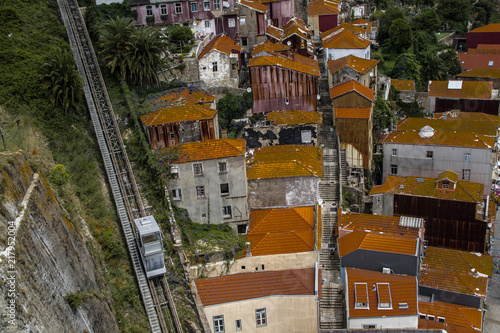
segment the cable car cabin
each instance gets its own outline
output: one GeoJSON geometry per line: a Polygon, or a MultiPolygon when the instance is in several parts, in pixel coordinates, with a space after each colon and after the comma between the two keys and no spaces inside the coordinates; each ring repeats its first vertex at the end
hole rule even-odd
{"type": "Polygon", "coordinates": [[[145,269],[147,278],[158,276],[166,273],[166,267],[165,269],[161,231],[153,216],[148,216],[133,220],[134,221],[137,233],[137,241],[144,269],[145,269]]]}

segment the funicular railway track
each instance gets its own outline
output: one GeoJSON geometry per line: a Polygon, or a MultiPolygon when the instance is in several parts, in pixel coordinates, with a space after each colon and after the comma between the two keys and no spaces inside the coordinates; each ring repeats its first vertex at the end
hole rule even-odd
{"type": "Polygon", "coordinates": [[[139,193],[112,108],[100,70],[85,24],[76,0],[57,0],[60,10],[62,19],[66,27],[71,47],[79,73],[84,81],[84,91],[92,121],[115,203],[120,223],[124,233],[128,249],[152,332],[183,332],[180,323],[165,275],[152,278],[148,280],[141,262],[141,257],[135,239],[135,231],[132,220],[147,216],[139,193]]]}

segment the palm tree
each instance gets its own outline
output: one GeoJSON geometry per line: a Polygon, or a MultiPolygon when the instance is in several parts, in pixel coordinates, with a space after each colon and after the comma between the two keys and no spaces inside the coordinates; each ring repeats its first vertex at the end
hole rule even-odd
{"type": "Polygon", "coordinates": [[[68,49],[57,48],[49,57],[47,61],[43,66],[43,74],[44,88],[47,89],[47,93],[53,105],[57,105],[62,108],[67,115],[67,111],[71,106],[77,108],[78,103],[81,99],[82,95],[83,80],[78,74],[72,54],[68,49]]]}
{"type": "Polygon", "coordinates": [[[129,18],[119,17],[105,22],[104,22],[100,30],[101,37],[99,44],[101,48],[101,53],[106,61],[106,65],[110,70],[113,74],[117,68],[122,78],[126,78],[128,72],[126,56],[127,52],[127,44],[130,40],[131,36],[135,30],[132,20],[129,18]]]}
{"type": "Polygon", "coordinates": [[[426,83],[432,80],[437,80],[441,81],[443,80],[447,80],[447,69],[443,61],[439,56],[431,52],[427,52],[422,55],[421,63],[422,67],[422,76],[426,83]]]}

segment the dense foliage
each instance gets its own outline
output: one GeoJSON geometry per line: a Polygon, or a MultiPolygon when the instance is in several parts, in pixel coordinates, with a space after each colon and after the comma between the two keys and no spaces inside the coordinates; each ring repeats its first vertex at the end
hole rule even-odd
{"type": "Polygon", "coordinates": [[[183,52],[186,53],[193,47],[190,45],[194,45],[194,36],[192,30],[187,26],[174,25],[168,28],[167,38],[169,42],[171,48],[173,52],[179,53],[183,52]]]}
{"type": "Polygon", "coordinates": [[[253,101],[251,93],[246,92],[241,96],[233,94],[229,92],[226,96],[220,99],[217,104],[217,108],[219,116],[219,124],[222,128],[226,129],[230,129],[230,126],[233,119],[243,118],[247,110],[253,107],[253,101]]]}

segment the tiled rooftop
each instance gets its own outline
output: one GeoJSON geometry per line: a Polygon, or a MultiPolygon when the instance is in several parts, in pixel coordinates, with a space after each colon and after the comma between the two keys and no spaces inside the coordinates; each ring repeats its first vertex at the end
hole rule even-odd
{"type": "Polygon", "coordinates": [[[366,39],[361,37],[350,31],[344,29],[340,32],[336,33],[328,38],[323,40],[323,47],[327,48],[344,49],[364,49],[368,47],[372,43],[366,39]]]}
{"type": "Polygon", "coordinates": [[[310,35],[312,35],[312,33],[307,26],[307,25],[303,20],[296,17],[293,17],[287,22],[283,28],[283,35],[282,39],[284,40],[292,36],[293,35],[295,35],[303,39],[308,40],[310,35]]]}
{"type": "Polygon", "coordinates": [[[488,123],[483,121],[476,121],[472,118],[480,119],[480,114],[476,112],[477,116],[468,116],[468,120],[457,119],[453,117],[447,117],[447,119],[411,118],[406,118],[398,123],[398,131],[403,131],[407,130],[420,131],[423,127],[427,125],[433,128],[436,132],[461,133],[472,133],[495,137],[498,129],[498,123],[492,121],[488,123]]]}
{"type": "Polygon", "coordinates": [[[314,295],[315,277],[315,273],[314,268],[305,269],[255,272],[235,274],[203,279],[197,279],[195,282],[203,306],[207,306],[227,303],[258,298],[262,297],[284,295],[314,295]]]}
{"type": "Polygon", "coordinates": [[[463,53],[459,53],[458,56],[460,62],[463,70],[468,70],[476,68],[493,68],[500,69],[500,53],[490,54],[463,53]]]}
{"type": "Polygon", "coordinates": [[[482,184],[458,180],[455,189],[442,189],[436,188],[436,178],[420,177],[411,176],[405,177],[389,176],[383,185],[375,186],[372,189],[369,195],[373,195],[385,193],[401,194],[417,196],[439,198],[444,199],[478,203],[482,202],[484,185],[482,184]]]}
{"type": "Polygon", "coordinates": [[[247,179],[253,179],[270,178],[291,177],[308,176],[323,177],[323,162],[322,149],[314,146],[288,145],[278,145],[276,146],[267,146],[250,150],[247,154],[247,179]]]}
{"type": "MultiPolygon", "coordinates": [[[[346,268],[346,272],[347,288],[346,297],[348,301],[348,318],[378,317],[395,316],[417,316],[418,312],[417,307],[417,289],[418,289],[416,277],[403,275],[389,274],[352,268],[346,268]],[[363,296],[368,297],[367,308],[355,308],[355,302],[356,298],[355,291],[355,284],[364,288],[368,292],[363,292],[363,296]],[[379,287],[385,287],[390,294],[391,304],[391,308],[378,309],[379,294],[378,291],[384,289],[379,287]],[[389,284],[388,288],[383,284],[389,284]],[[404,307],[401,303],[406,303],[404,307]]],[[[363,288],[357,288],[359,293],[363,288]]]]}
{"type": "Polygon", "coordinates": [[[322,33],[321,33],[320,37],[323,39],[327,39],[331,37],[335,34],[341,32],[342,30],[346,30],[356,34],[357,35],[362,35],[366,33],[366,29],[360,26],[358,26],[348,23],[343,23],[333,28],[322,33]]]}
{"type": "Polygon", "coordinates": [[[434,119],[444,119],[445,116],[447,120],[453,120],[453,119],[465,121],[467,122],[486,121],[496,122],[500,127],[500,116],[497,116],[484,113],[474,112],[460,112],[456,113],[448,111],[443,113],[434,113],[434,119]]]}
{"type": "Polygon", "coordinates": [[[457,77],[462,77],[481,78],[500,79],[500,68],[475,68],[462,73],[457,75],[457,77]]]}
{"type": "Polygon", "coordinates": [[[373,102],[375,92],[371,89],[353,80],[351,80],[338,85],[330,89],[330,95],[332,99],[334,99],[352,91],[355,91],[364,97],[373,102]]]}
{"type": "Polygon", "coordinates": [[[225,54],[229,55],[235,51],[241,51],[241,47],[235,44],[235,41],[229,37],[224,35],[221,35],[214,38],[203,48],[198,57],[199,60],[203,58],[206,55],[213,50],[216,50],[225,54]]]}
{"type": "Polygon", "coordinates": [[[371,117],[372,109],[370,108],[335,108],[335,118],[338,119],[370,119],[371,117]]]}
{"type": "Polygon", "coordinates": [[[405,80],[391,79],[391,85],[395,87],[398,91],[410,91],[415,90],[415,81],[413,80],[405,80]]]}
{"type": "Polygon", "coordinates": [[[267,6],[260,3],[256,1],[246,0],[240,0],[239,3],[244,6],[259,12],[261,13],[265,13],[267,9],[267,6]]]}
{"type": "Polygon", "coordinates": [[[327,61],[327,63],[330,73],[334,73],[346,66],[350,67],[356,71],[362,74],[366,74],[376,66],[379,62],[379,60],[371,59],[366,59],[357,57],[353,55],[351,55],[335,60],[331,60],[327,61]]]}
{"type": "Polygon", "coordinates": [[[417,254],[417,237],[413,237],[396,235],[384,234],[362,231],[354,231],[338,239],[339,256],[342,257],[351,253],[357,250],[367,250],[381,252],[395,253],[413,256],[417,254]]]}
{"type": "Polygon", "coordinates": [[[354,213],[348,213],[339,215],[339,229],[351,231],[361,231],[396,235],[414,237],[418,237],[419,233],[419,228],[408,227],[400,225],[400,217],[379,215],[354,213]]]}
{"type": "Polygon", "coordinates": [[[254,47],[251,54],[253,56],[261,52],[265,52],[279,56],[279,52],[283,52],[289,50],[290,48],[289,46],[279,43],[275,43],[268,41],[264,42],[255,46],[254,47]]]}
{"type": "Polygon", "coordinates": [[[316,0],[309,3],[307,12],[309,16],[322,15],[332,15],[339,14],[340,12],[338,8],[338,2],[336,3],[331,1],[323,0],[316,0]]]}
{"type": "Polygon", "coordinates": [[[212,119],[217,115],[217,110],[201,105],[195,105],[186,105],[163,108],[154,112],[141,116],[140,119],[147,127],[152,126],[170,123],[204,120],[212,119]]]}
{"type": "Polygon", "coordinates": [[[482,311],[476,308],[436,301],[431,303],[429,302],[419,301],[419,313],[423,315],[429,315],[434,316],[434,320],[424,319],[419,319],[418,326],[419,329],[439,329],[444,330],[449,333],[476,333],[481,331],[482,325],[482,311]],[[438,321],[438,317],[443,318],[444,322],[438,321]]]}
{"type": "Polygon", "coordinates": [[[159,94],[155,94],[144,103],[147,104],[149,108],[155,111],[162,108],[180,105],[205,104],[212,104],[215,100],[214,96],[200,89],[186,88],[181,88],[180,90],[176,91],[163,92],[159,94]]]}
{"type": "Polygon", "coordinates": [[[478,253],[474,253],[452,249],[428,246],[425,251],[425,255],[421,267],[421,274],[420,285],[428,287],[460,293],[469,295],[473,295],[485,298],[488,278],[491,274],[492,270],[492,257],[478,253]]]}
{"type": "Polygon", "coordinates": [[[493,23],[471,30],[470,32],[474,33],[479,32],[487,32],[485,33],[494,32],[500,32],[500,23],[493,23]]]}
{"type": "Polygon", "coordinates": [[[281,40],[283,36],[283,29],[276,27],[272,25],[269,25],[266,30],[266,34],[278,40],[281,40]]]}
{"type": "Polygon", "coordinates": [[[493,86],[493,83],[488,81],[461,81],[462,85],[461,89],[449,89],[449,81],[430,81],[429,86],[429,97],[451,98],[472,99],[491,99],[493,86]]]}
{"type": "Polygon", "coordinates": [[[233,157],[243,155],[245,154],[246,142],[244,139],[215,139],[213,140],[209,140],[179,144],[179,149],[178,153],[179,157],[174,163],[179,163],[199,161],[212,159],[233,157]]]}
{"type": "Polygon", "coordinates": [[[315,76],[319,77],[320,75],[318,62],[316,60],[312,59],[296,54],[295,53],[293,59],[288,58],[283,56],[265,56],[255,57],[251,58],[249,62],[248,67],[259,66],[276,66],[285,68],[293,70],[315,76]]]}
{"type": "Polygon", "coordinates": [[[314,112],[297,110],[289,110],[285,111],[278,111],[270,112],[267,116],[267,121],[274,121],[276,125],[289,125],[312,124],[322,124],[322,114],[318,112],[314,112]]]}
{"type": "Polygon", "coordinates": [[[304,207],[273,209],[260,209],[252,210],[250,214],[250,225],[248,233],[248,237],[251,244],[252,256],[294,253],[312,251],[314,248],[314,206],[304,207]]]}

